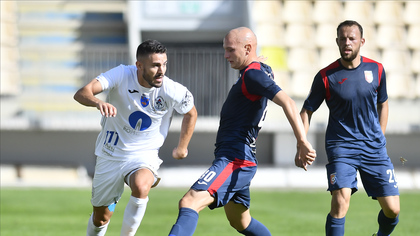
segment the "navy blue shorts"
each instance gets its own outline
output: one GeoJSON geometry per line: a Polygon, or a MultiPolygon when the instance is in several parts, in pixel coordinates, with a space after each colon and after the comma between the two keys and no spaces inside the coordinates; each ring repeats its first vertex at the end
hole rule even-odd
{"type": "Polygon", "coordinates": [[[208,191],[216,200],[208,207],[211,209],[224,206],[230,201],[234,201],[236,203],[241,204],[248,208],[250,205],[250,190],[249,192],[250,183],[256,172],[257,168],[257,164],[254,162],[246,160],[238,159],[231,160],[225,157],[217,157],[213,162],[212,166],[204,172],[204,174],[193,184],[191,188],[198,191],[208,191]]]}
{"type": "Polygon", "coordinates": [[[377,159],[360,155],[350,158],[337,158],[326,165],[328,180],[328,191],[337,190],[343,188],[351,188],[353,193],[357,191],[357,170],[359,172],[362,183],[367,195],[375,199],[378,197],[392,196],[399,195],[399,191],[397,182],[394,171],[394,167],[389,157],[387,158],[377,159]]]}

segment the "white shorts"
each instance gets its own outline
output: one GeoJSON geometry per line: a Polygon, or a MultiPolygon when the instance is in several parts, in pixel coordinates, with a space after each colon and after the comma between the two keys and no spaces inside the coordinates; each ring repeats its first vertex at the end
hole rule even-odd
{"type": "Polygon", "coordinates": [[[145,158],[134,158],[127,160],[111,160],[98,156],[96,161],[95,172],[92,184],[92,195],[91,202],[93,206],[97,207],[110,205],[118,202],[122,195],[124,190],[124,183],[129,184],[129,178],[131,174],[140,169],[147,168],[152,172],[155,178],[155,181],[152,187],[155,187],[159,182],[158,170],[162,161],[158,156],[145,158]]]}

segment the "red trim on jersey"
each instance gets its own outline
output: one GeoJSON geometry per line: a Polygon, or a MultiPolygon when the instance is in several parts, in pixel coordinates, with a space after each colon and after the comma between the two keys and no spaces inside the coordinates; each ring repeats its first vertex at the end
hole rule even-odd
{"type": "Polygon", "coordinates": [[[383,66],[382,64],[375,61],[371,59],[364,57],[362,57],[362,61],[368,63],[374,63],[378,65],[378,86],[379,86],[381,82],[381,78],[383,70],[383,66]]]}
{"type": "Polygon", "coordinates": [[[326,99],[327,100],[329,100],[331,96],[329,88],[329,84],[328,77],[326,74],[327,71],[331,69],[333,69],[339,67],[339,63],[338,60],[337,60],[325,68],[320,71],[320,73],[322,77],[325,89],[326,89],[326,95],[325,93],[326,99]]]}
{"type": "Polygon", "coordinates": [[[223,184],[236,169],[247,167],[256,166],[256,163],[255,163],[251,161],[239,159],[235,158],[235,160],[229,163],[220,174],[209,187],[207,191],[211,194],[214,194],[223,184]]]}
{"type": "Polygon", "coordinates": [[[256,101],[262,98],[262,96],[254,95],[249,93],[246,87],[245,83],[244,78],[246,71],[250,70],[251,69],[255,69],[260,70],[261,68],[261,64],[256,62],[253,62],[246,68],[241,77],[242,83],[241,88],[243,93],[245,97],[252,101],[256,101]]]}

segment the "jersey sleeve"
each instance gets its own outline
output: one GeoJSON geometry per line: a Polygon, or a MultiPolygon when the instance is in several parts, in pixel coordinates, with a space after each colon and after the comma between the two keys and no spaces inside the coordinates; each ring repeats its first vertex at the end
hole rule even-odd
{"type": "Polygon", "coordinates": [[[103,91],[104,90],[105,91],[117,86],[122,81],[123,77],[124,69],[123,65],[122,65],[115,67],[105,72],[100,74],[96,79],[101,83],[103,91]]]}
{"type": "Polygon", "coordinates": [[[385,71],[382,67],[382,71],[380,80],[379,85],[377,89],[378,95],[377,99],[377,103],[382,103],[388,100],[388,97],[386,85],[386,76],[385,71]]]}
{"type": "Polygon", "coordinates": [[[271,100],[274,98],[274,97],[281,89],[275,82],[272,77],[271,73],[270,76],[263,71],[259,70],[252,69],[247,71],[246,70],[244,77],[244,81],[247,91],[251,94],[252,94],[265,97],[271,100]]]}
{"type": "Polygon", "coordinates": [[[177,112],[181,114],[183,114],[187,113],[193,108],[194,104],[194,99],[192,94],[189,90],[185,89],[181,101],[174,107],[177,112]]]}
{"type": "Polygon", "coordinates": [[[326,96],[326,91],[324,83],[321,75],[319,71],[316,76],[315,76],[308,96],[305,100],[303,105],[303,109],[304,108],[313,112],[317,110],[324,100],[326,96]]]}
{"type": "Polygon", "coordinates": [[[170,89],[172,90],[173,94],[174,104],[173,102],[173,107],[179,114],[183,114],[187,113],[193,108],[194,104],[194,99],[192,94],[186,87],[181,84],[174,82],[171,87],[170,89]]]}

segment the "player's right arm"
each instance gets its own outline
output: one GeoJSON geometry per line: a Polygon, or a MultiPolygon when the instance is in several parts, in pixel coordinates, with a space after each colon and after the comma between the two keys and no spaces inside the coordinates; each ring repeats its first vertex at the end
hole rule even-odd
{"type": "Polygon", "coordinates": [[[178,146],[173,150],[172,154],[174,159],[184,159],[188,154],[188,146],[193,134],[197,118],[197,111],[194,105],[191,110],[185,114],[184,115],[182,122],[181,129],[181,134],[180,134],[178,146]]]}
{"type": "Polygon", "coordinates": [[[111,104],[105,102],[101,100],[95,96],[103,91],[102,85],[101,84],[97,79],[93,79],[90,83],[81,88],[75,93],[74,98],[76,101],[83,105],[91,107],[95,107],[100,111],[103,116],[110,117],[115,117],[117,113],[117,109],[111,104]]]}
{"type": "Polygon", "coordinates": [[[303,108],[302,109],[300,113],[300,116],[302,120],[303,125],[305,130],[306,135],[307,134],[309,129],[311,119],[313,112],[307,109],[303,108]]]}
{"type": "MultiPolygon", "coordinates": [[[[302,121],[305,134],[306,135],[307,135],[309,128],[310,122],[313,112],[304,108],[301,109],[300,116],[302,121]]],[[[295,165],[298,167],[306,169],[305,168],[305,164],[303,160],[302,161],[299,155],[299,147],[297,147],[298,149],[297,153],[295,157],[295,165]]]]}

